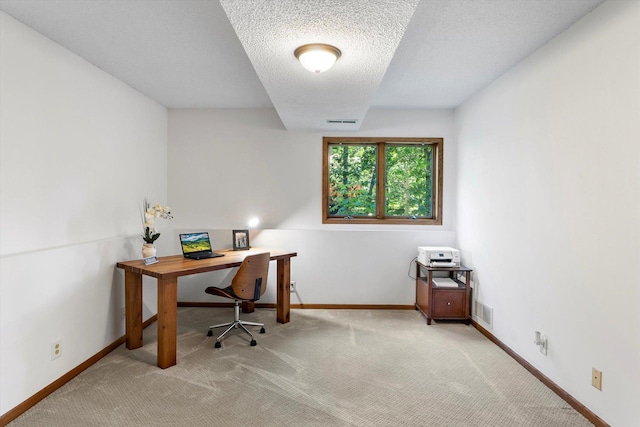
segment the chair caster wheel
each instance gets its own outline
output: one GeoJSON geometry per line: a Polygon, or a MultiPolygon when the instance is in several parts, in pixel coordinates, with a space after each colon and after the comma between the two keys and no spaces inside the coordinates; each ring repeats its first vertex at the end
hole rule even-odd
{"type": "Polygon", "coordinates": [[[261,334],[264,334],[265,333],[265,329],[263,326],[260,331],[261,334]]]}
{"type": "Polygon", "coordinates": [[[221,348],[221,343],[217,341],[216,342],[214,347],[217,348],[221,348]]]}
{"type": "Polygon", "coordinates": [[[256,340],[251,340],[250,345],[252,346],[256,346],[257,344],[256,340]]]}
{"type": "Polygon", "coordinates": [[[209,330],[207,334],[207,336],[211,337],[212,335],[213,337],[213,333],[212,330],[209,330]]]}

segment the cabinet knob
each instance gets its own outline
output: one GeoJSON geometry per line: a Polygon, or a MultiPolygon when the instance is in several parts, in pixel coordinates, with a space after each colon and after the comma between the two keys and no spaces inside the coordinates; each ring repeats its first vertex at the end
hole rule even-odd
{"type": "Polygon", "coordinates": [[[447,305],[450,306],[451,304],[452,303],[448,302],[447,305]]]}

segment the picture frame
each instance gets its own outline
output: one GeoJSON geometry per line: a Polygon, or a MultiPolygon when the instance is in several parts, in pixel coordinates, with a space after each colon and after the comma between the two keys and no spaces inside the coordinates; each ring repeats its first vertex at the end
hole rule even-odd
{"type": "Polygon", "coordinates": [[[246,250],[250,249],[249,240],[249,234],[248,230],[233,230],[233,251],[242,250],[246,250]]]}

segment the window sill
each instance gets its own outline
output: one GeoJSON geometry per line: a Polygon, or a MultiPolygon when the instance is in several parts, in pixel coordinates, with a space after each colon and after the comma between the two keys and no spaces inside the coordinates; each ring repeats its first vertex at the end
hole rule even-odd
{"type": "Polygon", "coordinates": [[[392,218],[379,219],[379,218],[341,218],[332,218],[323,218],[323,224],[368,224],[411,225],[442,225],[442,220],[437,218],[425,219],[392,218]]]}

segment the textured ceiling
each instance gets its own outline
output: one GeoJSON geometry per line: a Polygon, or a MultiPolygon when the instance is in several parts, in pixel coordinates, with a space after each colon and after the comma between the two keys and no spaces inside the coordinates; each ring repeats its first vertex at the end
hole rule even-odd
{"type": "Polygon", "coordinates": [[[484,87],[598,6],[604,0],[422,0],[417,9],[372,104],[376,107],[413,108],[455,108],[484,87]]]}
{"type": "Polygon", "coordinates": [[[602,0],[248,0],[193,0],[0,0],[0,9],[153,99],[170,108],[276,108],[287,129],[357,129],[360,125],[326,125],[326,119],[362,119],[369,108],[454,108],[598,6],[602,0]],[[296,61],[292,51],[299,45],[311,42],[335,43],[344,53],[332,70],[319,74],[308,73],[296,61]]]}
{"type": "Polygon", "coordinates": [[[410,20],[418,0],[353,0],[349,1],[331,0],[324,1],[308,0],[220,0],[226,13],[283,123],[289,129],[358,129],[410,20]],[[314,74],[304,69],[292,54],[297,47],[309,43],[327,43],[339,48],[343,53],[332,69],[324,73],[314,74]],[[356,124],[331,125],[326,122],[330,119],[356,119],[356,124]]]}
{"type": "Polygon", "coordinates": [[[218,1],[182,0],[0,0],[0,9],[146,95],[170,108],[269,108],[273,106],[218,1]]]}

